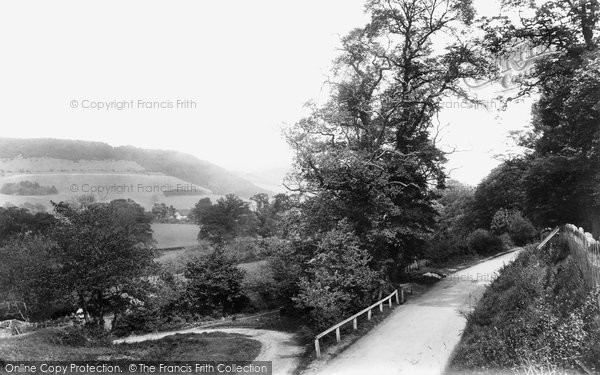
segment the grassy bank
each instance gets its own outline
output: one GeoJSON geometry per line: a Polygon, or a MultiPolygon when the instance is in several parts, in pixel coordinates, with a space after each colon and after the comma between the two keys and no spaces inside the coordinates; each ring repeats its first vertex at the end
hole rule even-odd
{"type": "Polygon", "coordinates": [[[579,363],[583,363],[593,370],[600,370],[600,309],[597,302],[597,292],[586,287],[579,270],[563,244],[558,243],[539,251],[530,246],[511,264],[502,269],[499,276],[486,291],[475,308],[467,317],[468,322],[461,341],[454,353],[447,374],[508,373],[526,373],[533,370],[542,371],[533,373],[571,373],[579,369],[579,363]]]}
{"type": "Polygon", "coordinates": [[[125,359],[132,360],[154,360],[158,358],[162,360],[231,361],[240,361],[253,360],[259,354],[261,347],[260,342],[241,335],[216,332],[197,334],[181,334],[165,337],[161,339],[134,343],[113,345],[108,338],[91,338],[74,330],[50,329],[45,329],[20,336],[11,337],[0,340],[0,360],[60,360],[83,361],[125,359]]]}

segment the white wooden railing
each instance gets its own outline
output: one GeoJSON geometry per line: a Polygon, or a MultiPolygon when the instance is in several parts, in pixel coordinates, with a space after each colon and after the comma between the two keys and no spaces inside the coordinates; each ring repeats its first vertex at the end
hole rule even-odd
{"type": "Polygon", "coordinates": [[[560,228],[561,227],[556,227],[541,243],[537,246],[537,250],[539,250],[542,248],[559,232],[560,228]]]}
{"type": "Polygon", "coordinates": [[[322,332],[315,337],[315,348],[317,357],[321,357],[320,345],[319,340],[324,336],[334,331],[335,330],[337,342],[340,342],[341,338],[340,327],[352,321],[354,330],[358,329],[358,323],[357,318],[367,312],[367,319],[371,321],[372,315],[372,310],[377,307],[383,313],[383,304],[387,301],[390,308],[392,307],[392,298],[395,297],[396,303],[399,304],[404,302],[404,291],[401,287],[399,295],[398,290],[396,290],[386,297],[361,311],[335,325],[322,332]]]}

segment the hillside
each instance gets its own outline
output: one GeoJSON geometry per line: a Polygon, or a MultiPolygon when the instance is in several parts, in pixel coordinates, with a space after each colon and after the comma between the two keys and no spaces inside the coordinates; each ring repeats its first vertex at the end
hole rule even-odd
{"type": "Polygon", "coordinates": [[[156,174],[161,174],[174,177],[188,183],[204,187],[218,195],[233,193],[246,199],[257,193],[268,193],[268,191],[218,166],[185,153],[167,150],[150,150],[127,146],[113,147],[105,143],[99,142],[50,139],[22,139],[0,138],[0,158],[5,165],[0,172],[4,176],[27,173],[66,173],[75,170],[85,173],[102,171],[110,173],[117,172],[156,174]],[[86,165],[84,170],[76,167],[84,160],[86,165]],[[23,163],[23,159],[34,159],[34,163],[29,160],[23,163]],[[95,168],[89,166],[94,164],[95,168]]]}
{"type": "MultiPolygon", "coordinates": [[[[155,203],[164,203],[168,205],[172,205],[177,209],[190,209],[198,200],[207,197],[214,201],[222,196],[214,194],[209,190],[199,186],[195,187],[198,191],[198,195],[165,196],[159,189],[170,186],[192,186],[188,183],[175,177],[158,174],[106,173],[95,173],[90,171],[86,173],[59,173],[30,173],[0,176],[0,188],[5,184],[16,183],[22,181],[36,182],[43,186],[54,186],[57,190],[57,194],[31,196],[0,194],[0,206],[8,203],[19,206],[25,203],[41,204],[48,210],[51,206],[50,201],[67,201],[77,195],[93,193],[99,201],[110,201],[116,199],[132,199],[149,211],[155,203]],[[102,192],[92,191],[102,189],[102,192]]],[[[80,164],[85,167],[87,163],[81,162],[80,164]]]]}

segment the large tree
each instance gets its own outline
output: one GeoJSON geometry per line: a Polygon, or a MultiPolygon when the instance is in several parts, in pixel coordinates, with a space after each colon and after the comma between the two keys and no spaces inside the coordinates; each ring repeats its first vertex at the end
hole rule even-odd
{"type": "Polygon", "coordinates": [[[130,200],[116,200],[109,203],[96,203],[82,207],[74,207],[64,203],[54,204],[54,208],[59,221],[54,230],[53,237],[57,244],[57,251],[51,256],[56,265],[53,284],[75,303],[83,309],[90,324],[102,324],[104,315],[111,312],[117,315],[133,304],[143,302],[149,286],[146,276],[150,276],[154,266],[153,238],[150,224],[153,217],[146,213],[142,207],[130,200]]]}
{"type": "Polygon", "coordinates": [[[495,213],[500,209],[523,211],[525,204],[525,184],[524,180],[528,173],[530,160],[522,157],[519,157],[507,160],[491,171],[489,175],[482,180],[475,190],[471,207],[467,220],[473,229],[481,228],[490,229],[490,225],[495,213]]]}
{"type": "Polygon", "coordinates": [[[254,203],[254,212],[258,221],[257,226],[257,234],[263,237],[270,237],[275,235],[280,231],[282,216],[292,207],[292,201],[289,195],[281,194],[277,194],[270,200],[267,194],[259,193],[250,198],[254,203]]]}
{"type": "Polygon", "coordinates": [[[250,209],[249,203],[239,198],[233,194],[229,194],[222,198],[218,199],[216,203],[212,204],[209,199],[204,199],[198,202],[194,209],[194,217],[197,223],[200,227],[199,238],[207,240],[215,244],[220,245],[231,240],[236,237],[241,236],[248,236],[256,234],[258,223],[256,216],[250,209]]]}
{"type": "Polygon", "coordinates": [[[296,153],[295,171],[289,179],[290,188],[304,194],[302,230],[307,238],[317,237],[334,228],[339,220],[345,219],[373,257],[376,268],[385,269],[392,276],[397,267],[422,248],[425,237],[434,223],[433,186],[443,186],[445,178],[443,167],[445,155],[437,146],[431,132],[443,99],[450,95],[468,96],[458,82],[465,78],[476,78],[485,72],[483,58],[466,43],[446,36],[459,34],[457,30],[464,22],[469,23],[474,13],[469,0],[408,0],[376,1],[368,1],[367,8],[371,15],[370,23],[349,33],[342,41],[342,53],[335,62],[334,75],[329,81],[331,92],[330,100],[322,106],[311,104],[311,114],[296,124],[286,135],[296,153]]]}
{"type": "Polygon", "coordinates": [[[600,10],[598,0],[549,0],[540,5],[526,0],[503,1],[508,10],[517,8],[522,11],[518,21],[503,16],[485,20],[484,26],[487,31],[486,44],[491,51],[509,54],[515,43],[527,43],[532,46],[551,48],[554,53],[545,55],[537,59],[535,69],[523,79],[522,93],[534,91],[540,95],[533,109],[532,131],[523,138],[521,144],[530,149],[532,165],[529,174],[525,177],[526,209],[538,225],[555,225],[570,221],[600,235],[600,191],[598,187],[600,176],[600,55],[598,48],[598,18],[600,10]]]}

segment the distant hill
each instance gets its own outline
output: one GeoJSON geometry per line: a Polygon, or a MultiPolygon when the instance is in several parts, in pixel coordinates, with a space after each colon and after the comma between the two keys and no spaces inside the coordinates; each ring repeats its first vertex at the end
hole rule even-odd
{"type": "MultiPolygon", "coordinates": [[[[158,173],[174,177],[189,183],[210,189],[214,194],[221,195],[229,193],[233,193],[243,198],[247,198],[257,193],[270,193],[266,189],[259,187],[245,179],[209,162],[201,160],[191,155],[175,151],[165,150],[151,150],[138,148],[131,146],[113,147],[105,143],[98,142],[52,139],[22,139],[0,138],[0,159],[31,158],[37,158],[41,160],[54,159],[64,160],[63,164],[76,163],[83,160],[102,165],[104,169],[110,168],[111,164],[123,166],[127,166],[127,171],[137,173],[158,173]]],[[[57,170],[44,172],[61,173],[57,170]]],[[[27,168],[20,168],[23,172],[27,172],[27,168]]],[[[36,173],[42,171],[36,170],[28,173],[36,173]]]]}
{"type": "MultiPolygon", "coordinates": [[[[214,202],[222,196],[200,186],[197,187],[198,195],[167,196],[160,190],[146,190],[153,187],[161,188],[165,186],[189,185],[189,183],[178,178],[161,174],[149,174],[117,172],[95,172],[89,171],[89,163],[84,161],[78,163],[84,172],[68,171],[55,173],[32,170],[32,173],[10,174],[2,176],[1,172],[3,163],[0,158],[0,188],[8,185],[26,181],[37,183],[42,186],[51,186],[57,189],[57,194],[36,195],[0,194],[0,207],[8,203],[18,206],[26,204],[43,205],[47,211],[51,208],[50,202],[68,201],[78,195],[90,193],[94,194],[97,200],[107,202],[112,200],[129,198],[134,200],[149,211],[155,203],[164,203],[168,205],[173,205],[176,209],[188,212],[200,199],[208,197],[214,202]],[[94,187],[105,187],[103,191],[99,192],[93,191],[94,187]]],[[[31,161],[34,169],[37,159],[19,159],[23,165],[31,161]]],[[[44,158],[41,158],[45,165],[53,165],[44,158]]],[[[49,159],[54,161],[59,159],[49,159]]]]}

